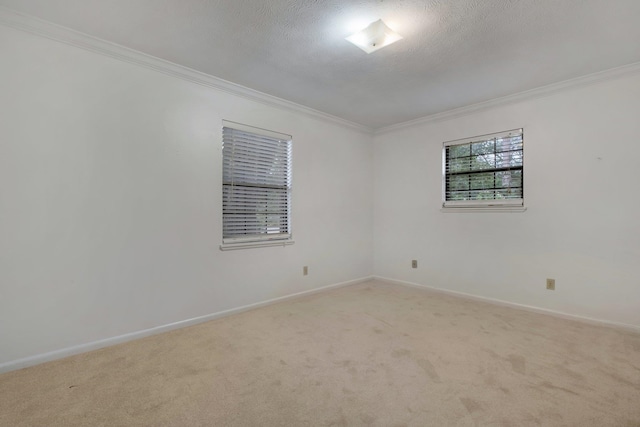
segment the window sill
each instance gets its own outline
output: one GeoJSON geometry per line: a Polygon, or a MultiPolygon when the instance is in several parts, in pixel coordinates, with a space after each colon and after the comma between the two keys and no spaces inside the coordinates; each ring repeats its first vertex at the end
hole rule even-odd
{"type": "Polygon", "coordinates": [[[457,206],[455,207],[443,207],[439,210],[444,213],[490,213],[488,212],[519,213],[524,212],[528,209],[523,206],[484,206],[462,207],[457,206]]]}
{"type": "Polygon", "coordinates": [[[293,240],[273,240],[269,241],[257,241],[251,242],[231,243],[227,243],[220,245],[220,250],[225,251],[243,249],[248,249],[264,247],[281,246],[285,246],[294,244],[296,242],[293,240]]]}

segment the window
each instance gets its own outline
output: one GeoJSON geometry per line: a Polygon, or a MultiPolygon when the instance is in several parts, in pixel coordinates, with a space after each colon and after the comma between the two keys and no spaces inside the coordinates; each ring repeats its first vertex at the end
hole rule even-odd
{"type": "Polygon", "coordinates": [[[290,218],[291,202],[291,136],[226,121],[223,121],[223,242],[221,249],[230,249],[292,243],[290,218]]]}
{"type": "Polygon", "coordinates": [[[523,210],[523,131],[521,129],[443,143],[443,210],[523,210]]]}

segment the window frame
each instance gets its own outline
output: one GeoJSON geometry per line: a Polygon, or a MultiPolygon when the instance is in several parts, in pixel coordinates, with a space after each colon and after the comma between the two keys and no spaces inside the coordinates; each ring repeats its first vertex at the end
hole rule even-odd
{"type": "MultiPolygon", "coordinates": [[[[224,250],[245,249],[272,246],[283,246],[290,245],[294,243],[291,227],[292,189],[292,153],[293,139],[291,135],[281,133],[235,122],[223,120],[221,129],[222,143],[221,161],[222,165],[222,181],[221,185],[222,195],[222,243],[219,249],[224,250]],[[225,187],[230,185],[233,189],[233,180],[230,184],[225,182],[225,167],[226,161],[224,148],[225,134],[226,129],[240,132],[260,138],[266,138],[276,140],[287,143],[286,154],[286,170],[284,174],[284,187],[286,190],[286,206],[284,210],[286,213],[286,233],[280,233],[273,236],[269,236],[268,232],[254,234],[225,237],[225,187]]],[[[270,188],[269,185],[260,186],[253,183],[244,183],[254,188],[270,188]]]]}
{"type": "MultiPolygon", "coordinates": [[[[441,212],[523,212],[527,209],[524,204],[524,132],[523,128],[511,130],[449,141],[442,142],[442,189],[441,212]],[[522,193],[522,197],[517,199],[498,199],[476,200],[463,200],[459,201],[451,200],[447,200],[447,178],[450,174],[447,173],[447,148],[450,147],[498,139],[502,137],[511,137],[517,135],[522,135],[522,165],[516,169],[521,170],[522,193]]],[[[496,172],[498,168],[488,168],[485,172],[496,172]]]]}

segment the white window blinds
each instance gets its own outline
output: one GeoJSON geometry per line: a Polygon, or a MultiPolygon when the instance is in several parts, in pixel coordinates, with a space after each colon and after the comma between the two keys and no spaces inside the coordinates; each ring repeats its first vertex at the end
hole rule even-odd
{"type": "Polygon", "coordinates": [[[523,190],[523,133],[522,129],[504,132],[455,141],[445,142],[443,149],[443,207],[523,206],[523,190]]]}
{"type": "Polygon", "coordinates": [[[266,241],[291,239],[290,215],[291,205],[291,150],[292,140],[291,136],[276,133],[231,122],[223,121],[223,243],[261,242],[266,241]]]}

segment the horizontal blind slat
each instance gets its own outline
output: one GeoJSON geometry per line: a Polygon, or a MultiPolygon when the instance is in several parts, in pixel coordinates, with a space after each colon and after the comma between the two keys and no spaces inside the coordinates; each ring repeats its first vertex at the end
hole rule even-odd
{"type": "Polygon", "coordinates": [[[291,140],[274,138],[224,126],[223,134],[223,238],[228,239],[253,236],[260,240],[266,236],[290,236],[289,226],[291,170],[291,140]]]}
{"type": "Polygon", "coordinates": [[[444,171],[443,194],[444,202],[451,201],[464,201],[495,200],[498,204],[500,200],[521,199],[523,195],[523,161],[524,147],[522,130],[517,130],[488,135],[443,143],[443,167],[444,171]]]}

